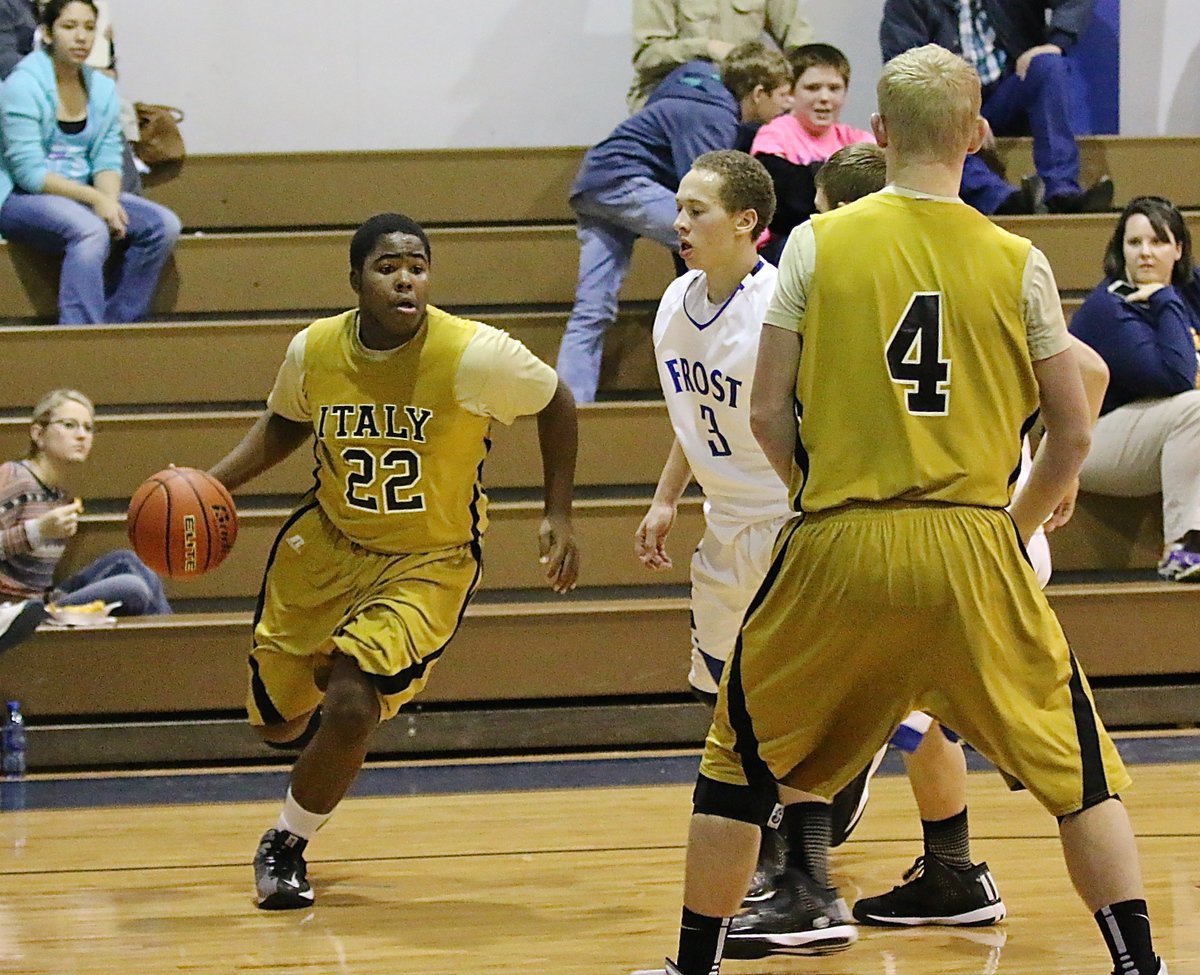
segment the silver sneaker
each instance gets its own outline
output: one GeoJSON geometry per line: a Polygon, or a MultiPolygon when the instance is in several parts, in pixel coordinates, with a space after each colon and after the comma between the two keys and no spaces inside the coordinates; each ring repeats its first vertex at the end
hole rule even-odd
{"type": "Polygon", "coordinates": [[[254,858],[255,882],[259,908],[265,910],[285,910],[306,908],[314,904],[314,894],[306,878],[307,865],[302,855],[307,845],[307,840],[285,830],[270,829],[263,836],[254,858]]]}

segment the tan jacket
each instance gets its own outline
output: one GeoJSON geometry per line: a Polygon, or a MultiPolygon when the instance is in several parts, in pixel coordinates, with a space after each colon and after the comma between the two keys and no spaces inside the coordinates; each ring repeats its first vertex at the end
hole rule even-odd
{"type": "Polygon", "coordinates": [[[785,54],[810,41],[813,35],[809,23],[800,11],[800,0],[633,0],[634,78],[627,100],[631,113],[641,108],[655,86],[674,68],[691,60],[709,57],[708,41],[719,40],[733,45],[760,39],[765,34],[777,44],[785,54]]]}

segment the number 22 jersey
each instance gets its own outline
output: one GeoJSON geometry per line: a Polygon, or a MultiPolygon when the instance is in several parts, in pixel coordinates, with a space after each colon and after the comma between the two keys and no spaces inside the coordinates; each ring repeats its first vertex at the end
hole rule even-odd
{"type": "Polygon", "coordinates": [[[486,500],[480,480],[492,419],[511,424],[517,416],[537,413],[548,404],[558,386],[556,372],[505,332],[428,306],[426,322],[410,342],[387,352],[368,349],[359,341],[357,311],[316,321],[293,338],[267,403],[269,410],[292,421],[312,424],[316,439],[316,499],[333,525],[352,541],[372,551],[394,554],[434,551],[476,541],[486,526],[486,500]]]}

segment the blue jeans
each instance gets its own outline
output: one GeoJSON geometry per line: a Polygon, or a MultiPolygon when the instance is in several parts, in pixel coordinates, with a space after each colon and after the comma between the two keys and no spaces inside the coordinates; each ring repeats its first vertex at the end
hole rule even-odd
{"type": "Polygon", "coordinates": [[[1024,81],[1014,74],[1007,74],[988,91],[981,110],[997,136],[1032,135],[1035,169],[1045,183],[1046,197],[1050,199],[1079,193],[1080,159],[1071,118],[1072,83],[1067,60],[1059,54],[1044,54],[1032,59],[1024,81]]]}
{"type": "MultiPolygon", "coordinates": [[[[1079,193],[1080,160],[1071,120],[1071,84],[1065,59],[1060,55],[1044,54],[1033,59],[1024,81],[1014,73],[1006,75],[985,92],[982,111],[997,136],[1032,134],[1035,169],[1045,184],[1046,197],[1050,199],[1079,193]]],[[[961,189],[962,199],[982,212],[991,214],[1015,191],[1014,187],[994,172],[977,156],[969,156],[964,170],[961,189]]]]}
{"type": "Polygon", "coordinates": [[[580,265],[574,305],[564,333],[557,359],[557,371],[579,402],[594,402],[599,381],[604,335],[616,319],[619,291],[626,275],[636,238],[645,237],[657,241],[674,250],[678,241],[673,225],[677,213],[674,191],[647,178],[636,177],[611,187],[576,195],[570,202],[578,217],[577,235],[580,243],[580,265]]]}
{"type": "Polygon", "coordinates": [[[88,206],[64,197],[42,193],[29,194],[18,190],[11,193],[0,208],[0,234],[13,241],[26,243],[45,252],[64,254],[59,287],[59,320],[61,324],[127,323],[143,320],[150,307],[162,269],[169,257],[182,228],[178,217],[169,209],[140,197],[121,192],[119,200],[130,218],[125,239],[114,243],[107,225],[88,206]]]}
{"type": "Polygon", "coordinates": [[[114,615],[130,616],[171,614],[160,578],[140,560],[134,552],[127,550],[117,550],[104,555],[59,584],[49,600],[64,606],[82,605],[99,599],[107,603],[120,601],[122,605],[114,611],[114,615]]]}

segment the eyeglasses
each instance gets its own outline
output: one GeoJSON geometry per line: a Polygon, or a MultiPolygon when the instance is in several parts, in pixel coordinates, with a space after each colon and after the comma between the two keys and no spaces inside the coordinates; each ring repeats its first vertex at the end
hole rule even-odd
{"type": "Polygon", "coordinates": [[[81,429],[88,434],[92,434],[96,431],[94,423],[86,421],[82,422],[71,418],[60,418],[46,421],[46,425],[60,425],[66,432],[73,433],[81,429]]]}

